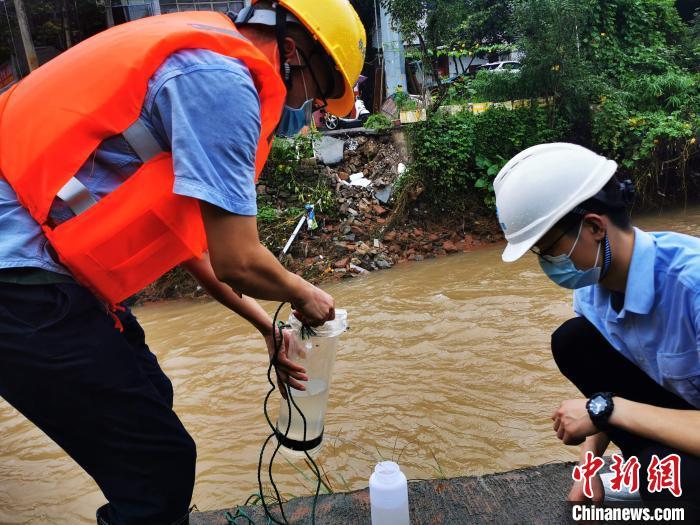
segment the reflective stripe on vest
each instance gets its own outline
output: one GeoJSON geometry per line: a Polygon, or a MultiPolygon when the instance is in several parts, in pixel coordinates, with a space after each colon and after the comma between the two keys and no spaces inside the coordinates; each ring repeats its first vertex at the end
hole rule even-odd
{"type": "MultiPolygon", "coordinates": [[[[125,140],[144,164],[164,151],[157,140],[140,118],[135,123],[122,133],[125,140]]],[[[86,186],[75,177],[72,177],[57,193],[57,197],[63,201],[75,215],[79,215],[97,203],[97,199],[91,194],[86,186]]]]}

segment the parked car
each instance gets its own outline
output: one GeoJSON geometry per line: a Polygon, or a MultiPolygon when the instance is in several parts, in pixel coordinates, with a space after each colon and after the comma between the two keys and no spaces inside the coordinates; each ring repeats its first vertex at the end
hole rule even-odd
{"type": "Polygon", "coordinates": [[[515,61],[500,61],[498,62],[489,63],[478,66],[476,70],[477,72],[481,71],[502,72],[518,72],[522,67],[522,63],[515,61]]]}

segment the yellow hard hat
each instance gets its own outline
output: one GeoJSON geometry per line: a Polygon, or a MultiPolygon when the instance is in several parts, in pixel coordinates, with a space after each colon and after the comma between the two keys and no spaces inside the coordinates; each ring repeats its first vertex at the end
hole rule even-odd
{"type": "Polygon", "coordinates": [[[295,16],[320,43],[334,62],[344,81],[344,93],[340,98],[328,100],[327,111],[336,115],[345,116],[352,110],[355,101],[354,88],[364,66],[366,47],[366,31],[357,13],[348,0],[277,0],[279,4],[295,16]]]}

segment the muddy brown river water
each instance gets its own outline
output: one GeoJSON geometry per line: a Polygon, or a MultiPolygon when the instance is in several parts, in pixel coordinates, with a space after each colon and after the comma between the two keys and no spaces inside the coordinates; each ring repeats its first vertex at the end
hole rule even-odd
{"type": "MultiPolygon", "coordinates": [[[[318,458],[335,491],[364,488],[377,460],[397,458],[410,479],[480,474],[577,457],[576,448],[562,446],[554,436],[549,417],[560,401],[577,395],[575,390],[558,373],[549,353],[549,333],[571,315],[570,293],[551,284],[531,256],[509,266],[500,262],[501,245],[476,252],[412,264],[325,287],[347,311],[351,329],[343,336],[331,388],[324,447],[318,458]]],[[[197,479],[193,501],[201,509],[225,508],[239,504],[257,490],[256,468],[259,449],[268,432],[262,413],[262,400],[267,390],[264,342],[250,326],[214,302],[177,302],[140,307],[135,312],[146,330],[148,342],[175,386],[175,409],[198,444],[197,479]]],[[[0,524],[92,524],[94,509],[105,501],[94,482],[61,450],[6,403],[0,399],[0,524]]],[[[647,230],[669,229],[700,236],[700,207],[642,219],[637,222],[647,230]]],[[[276,477],[285,496],[309,495],[313,488],[302,463],[287,464],[281,459],[276,477]]]]}

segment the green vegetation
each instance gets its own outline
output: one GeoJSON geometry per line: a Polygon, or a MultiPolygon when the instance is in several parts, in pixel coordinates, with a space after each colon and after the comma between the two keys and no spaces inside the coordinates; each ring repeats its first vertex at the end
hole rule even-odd
{"type": "MultiPolygon", "coordinates": [[[[71,1],[43,0],[23,0],[35,46],[50,46],[62,51],[98,32],[106,28],[105,8],[93,0],[75,0],[71,1]]],[[[18,38],[19,30],[12,0],[6,0],[4,5],[0,9],[0,64],[8,60],[15,50],[10,35],[18,38]]]]}
{"type": "Polygon", "coordinates": [[[330,181],[317,167],[313,149],[313,142],[317,137],[314,133],[306,136],[298,136],[293,139],[276,139],[274,143],[258,189],[258,223],[261,242],[276,254],[281,250],[300,217],[304,215],[306,204],[314,204],[317,210],[327,218],[337,215],[337,204],[334,191],[330,181]]]}
{"type": "Polygon", "coordinates": [[[410,111],[418,109],[418,105],[416,101],[410,98],[410,95],[404,91],[400,91],[394,94],[394,101],[399,111],[410,111]]]}
{"type": "MultiPolygon", "coordinates": [[[[689,26],[681,20],[672,0],[516,0],[502,21],[510,26],[502,31],[501,44],[513,43],[524,55],[519,73],[483,73],[451,83],[436,101],[442,104],[489,101],[533,100],[531,107],[511,111],[495,107],[480,115],[464,113],[449,118],[437,112],[427,122],[416,125],[411,133],[414,162],[403,190],[410,190],[417,184],[424,186],[423,196],[436,211],[447,209],[460,213],[483,202],[493,206],[492,182],[503,163],[520,150],[536,143],[561,140],[582,144],[618,161],[621,176],[633,178],[645,207],[668,204],[688,198],[693,181],[689,174],[700,168],[697,139],[700,132],[700,14],[689,26]],[[546,101],[547,107],[536,108],[535,100],[546,101]]],[[[494,45],[499,41],[493,38],[480,43],[494,45]]]]}
{"type": "MultiPolygon", "coordinates": [[[[416,125],[411,129],[411,147],[414,161],[410,175],[419,179],[425,186],[424,196],[435,210],[448,210],[459,213],[475,205],[494,205],[492,180],[508,159],[523,149],[539,143],[559,140],[566,135],[566,124],[554,110],[533,106],[513,110],[495,108],[478,115],[465,111],[453,116],[442,115],[416,125]]],[[[403,188],[410,188],[411,184],[405,184],[403,188]]]]}
{"type": "Polygon", "coordinates": [[[382,114],[372,114],[367,120],[364,125],[365,129],[383,130],[391,127],[391,122],[388,117],[382,114]]]}
{"type": "Polygon", "coordinates": [[[418,48],[408,50],[408,56],[422,61],[437,81],[439,94],[444,97],[447,87],[442,85],[435,58],[440,57],[454,58],[466,55],[473,57],[480,55],[496,57],[500,53],[511,51],[515,49],[513,45],[512,1],[506,0],[382,0],[382,4],[386,7],[393,19],[395,28],[401,32],[408,42],[418,42],[418,48]]]}
{"type": "MultiPolygon", "coordinates": [[[[265,171],[264,179],[268,185],[276,188],[286,199],[287,205],[292,206],[291,210],[301,212],[306,204],[314,204],[324,211],[326,215],[335,213],[336,205],[333,191],[325,177],[321,176],[315,171],[316,163],[314,157],[313,142],[318,137],[314,133],[304,136],[300,135],[293,139],[278,139],[274,142],[265,171]]],[[[261,197],[258,202],[265,206],[267,198],[261,197]]]]}

